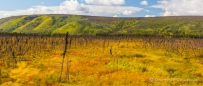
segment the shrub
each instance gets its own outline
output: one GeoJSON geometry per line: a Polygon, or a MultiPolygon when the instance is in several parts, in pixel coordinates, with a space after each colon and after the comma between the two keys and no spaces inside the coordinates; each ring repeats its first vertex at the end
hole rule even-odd
{"type": "Polygon", "coordinates": [[[57,83],[59,78],[57,74],[49,74],[48,76],[47,74],[43,80],[43,83],[47,85],[52,85],[56,83],[57,83]]]}

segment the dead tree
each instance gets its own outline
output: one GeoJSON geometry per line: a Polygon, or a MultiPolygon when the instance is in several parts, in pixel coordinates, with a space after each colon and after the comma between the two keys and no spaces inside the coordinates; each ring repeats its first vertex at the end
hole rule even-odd
{"type": "MultiPolygon", "coordinates": [[[[64,59],[65,58],[68,47],[68,37],[69,33],[67,31],[65,39],[65,49],[64,49],[62,61],[61,66],[61,70],[59,80],[59,82],[61,82],[63,69],[64,59]]],[[[69,69],[68,68],[68,70],[69,70],[69,69]]]]}

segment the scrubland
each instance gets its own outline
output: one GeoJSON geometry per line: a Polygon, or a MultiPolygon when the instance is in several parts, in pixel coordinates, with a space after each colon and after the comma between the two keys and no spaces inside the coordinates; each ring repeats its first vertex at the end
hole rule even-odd
{"type": "Polygon", "coordinates": [[[170,86],[174,85],[179,86],[203,86],[203,39],[175,38],[138,37],[112,36],[105,37],[101,36],[70,36],[68,39],[68,46],[62,70],[61,80],[59,80],[61,69],[62,59],[64,51],[65,43],[65,37],[61,36],[55,36],[51,37],[45,36],[14,36],[0,36],[0,82],[1,86],[62,86],[170,86]]]}

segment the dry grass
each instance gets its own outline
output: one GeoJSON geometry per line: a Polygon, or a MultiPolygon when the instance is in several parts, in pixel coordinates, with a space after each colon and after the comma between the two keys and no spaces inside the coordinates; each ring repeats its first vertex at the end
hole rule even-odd
{"type": "Polygon", "coordinates": [[[66,57],[69,57],[70,61],[70,79],[69,81],[65,78],[67,65],[64,63],[65,66],[63,70],[62,83],[59,83],[58,81],[60,70],[60,66],[63,50],[54,51],[48,54],[40,55],[43,57],[37,57],[31,61],[24,62],[18,63],[17,68],[13,69],[2,69],[10,75],[6,78],[2,78],[2,86],[9,86],[7,85],[16,86],[28,85],[35,86],[65,86],[69,85],[74,86],[96,86],[100,85],[105,86],[111,85],[112,86],[169,86],[173,85],[186,86],[199,86],[203,85],[203,80],[202,82],[203,74],[203,64],[201,63],[201,59],[194,58],[190,58],[189,63],[185,58],[175,54],[171,54],[170,56],[166,55],[164,49],[154,49],[150,47],[144,48],[142,42],[136,41],[138,42],[133,41],[131,42],[127,40],[121,40],[119,44],[117,40],[109,40],[109,45],[105,44],[105,48],[101,47],[103,43],[96,39],[95,38],[94,42],[99,44],[91,44],[79,46],[74,46],[68,50],[66,57]],[[112,45],[112,54],[114,55],[110,55],[109,51],[112,45]]]}

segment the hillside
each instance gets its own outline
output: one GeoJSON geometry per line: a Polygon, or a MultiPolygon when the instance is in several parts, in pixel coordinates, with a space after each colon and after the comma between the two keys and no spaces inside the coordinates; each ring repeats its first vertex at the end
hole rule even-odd
{"type": "Polygon", "coordinates": [[[35,33],[36,34],[51,35],[64,34],[68,31],[71,35],[94,35],[92,36],[99,35],[121,35],[140,36],[148,36],[169,37],[203,37],[203,17],[191,17],[193,16],[187,17],[188,16],[182,17],[165,17],[143,18],[122,18],[100,17],[87,16],[71,15],[31,15],[29,16],[19,16],[0,19],[0,32],[3,33],[16,33],[31,34],[35,33]]]}

